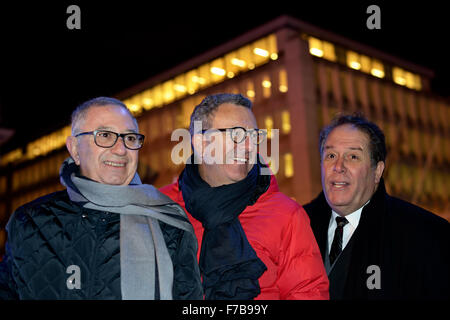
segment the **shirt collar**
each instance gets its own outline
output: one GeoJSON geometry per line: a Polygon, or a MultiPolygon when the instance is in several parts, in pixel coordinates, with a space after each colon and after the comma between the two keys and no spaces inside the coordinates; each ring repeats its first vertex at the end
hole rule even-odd
{"type": "MultiPolygon", "coordinates": [[[[370,202],[370,198],[362,207],[351,213],[345,216],[351,226],[355,229],[356,229],[359,223],[359,222],[363,208],[370,202]]],[[[332,218],[334,222],[335,220],[335,218],[339,216],[341,216],[334,211],[333,209],[332,212],[332,218]]]]}

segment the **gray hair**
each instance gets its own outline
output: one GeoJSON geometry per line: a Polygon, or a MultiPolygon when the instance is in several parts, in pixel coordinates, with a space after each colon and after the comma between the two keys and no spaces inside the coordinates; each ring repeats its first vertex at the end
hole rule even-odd
{"type": "Polygon", "coordinates": [[[79,105],[72,113],[71,117],[71,121],[72,135],[77,134],[81,123],[85,120],[87,112],[90,108],[95,107],[99,107],[109,105],[113,105],[121,107],[128,113],[133,120],[138,129],[138,125],[137,121],[127,107],[123,102],[117,99],[109,97],[105,97],[101,96],[102,97],[97,97],[89,100],[79,105]]]}
{"type": "Polygon", "coordinates": [[[191,137],[197,132],[194,132],[194,121],[202,121],[202,129],[206,130],[211,128],[211,124],[212,116],[217,110],[219,106],[225,103],[228,103],[252,109],[252,105],[251,101],[240,94],[221,93],[219,94],[210,95],[203,99],[201,103],[195,107],[190,119],[190,125],[189,129],[191,137]]]}
{"type": "Polygon", "coordinates": [[[384,133],[382,131],[375,123],[368,121],[361,113],[355,113],[351,115],[340,115],[336,118],[327,126],[321,130],[319,138],[319,151],[322,160],[324,145],[326,140],[331,131],[337,127],[347,124],[351,125],[362,132],[366,133],[369,139],[369,151],[370,153],[372,166],[376,166],[379,161],[385,162],[387,152],[384,133]]]}

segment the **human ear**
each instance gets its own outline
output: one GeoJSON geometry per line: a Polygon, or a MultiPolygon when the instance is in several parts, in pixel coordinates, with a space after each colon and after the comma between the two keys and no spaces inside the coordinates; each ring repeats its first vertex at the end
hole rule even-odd
{"type": "Polygon", "coordinates": [[[80,162],[78,150],[78,139],[72,136],[68,136],[66,140],[66,146],[69,153],[77,165],[80,165],[80,162]]]}
{"type": "Polygon", "coordinates": [[[385,163],[383,161],[379,161],[377,164],[375,171],[375,183],[379,183],[385,168],[385,163]]]}

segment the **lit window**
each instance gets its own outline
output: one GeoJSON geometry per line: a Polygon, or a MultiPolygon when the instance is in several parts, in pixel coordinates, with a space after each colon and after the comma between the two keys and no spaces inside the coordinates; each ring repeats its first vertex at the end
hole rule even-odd
{"type": "Polygon", "coordinates": [[[212,73],[219,76],[223,76],[227,73],[226,72],[224,69],[216,67],[212,67],[211,69],[211,73],[212,73]]]}
{"type": "Polygon", "coordinates": [[[370,73],[371,71],[372,64],[371,60],[368,56],[364,55],[360,55],[359,58],[361,65],[361,71],[366,73],[370,73]]]}
{"type": "Polygon", "coordinates": [[[379,61],[374,59],[373,61],[372,59],[372,65],[370,73],[374,76],[379,78],[383,78],[385,74],[383,64],[379,61]]]}
{"type": "Polygon", "coordinates": [[[162,84],[163,92],[163,102],[167,104],[173,101],[175,97],[175,94],[173,88],[173,82],[174,81],[170,80],[162,84]]]}
{"type": "Polygon", "coordinates": [[[325,41],[323,41],[323,49],[324,53],[323,57],[328,60],[332,61],[336,61],[336,59],[335,48],[333,44],[325,41]]]}
{"type": "Polygon", "coordinates": [[[252,102],[255,96],[255,92],[253,83],[250,79],[247,83],[247,89],[246,93],[247,97],[249,97],[252,102]]]}
{"type": "Polygon", "coordinates": [[[143,92],[142,97],[142,104],[145,110],[149,110],[154,106],[154,102],[152,96],[152,90],[147,90],[143,92]]]}
{"type": "Polygon", "coordinates": [[[223,58],[219,58],[219,59],[214,60],[211,64],[210,72],[212,73],[211,80],[215,83],[222,81],[227,72],[226,72],[223,58]]]}
{"type": "Polygon", "coordinates": [[[274,125],[273,120],[271,116],[267,116],[264,121],[265,127],[267,130],[267,138],[270,139],[272,138],[272,135],[273,123],[274,125]]]}
{"type": "Polygon", "coordinates": [[[310,54],[311,54],[318,57],[323,57],[324,54],[323,49],[322,42],[318,39],[313,37],[309,37],[309,50],[310,54]]]}
{"type": "Polygon", "coordinates": [[[268,57],[269,56],[269,52],[268,51],[261,48],[254,48],[253,52],[257,55],[264,57],[268,57]]]}
{"type": "Polygon", "coordinates": [[[405,86],[412,89],[420,90],[422,86],[421,85],[421,80],[419,75],[410,72],[398,67],[393,67],[392,72],[394,82],[400,85],[405,86]]]}
{"type": "Polygon", "coordinates": [[[279,91],[284,93],[288,91],[287,74],[285,69],[281,69],[279,72],[279,91]]]}
{"type": "Polygon", "coordinates": [[[358,54],[357,53],[352,51],[348,51],[347,54],[347,65],[351,68],[357,70],[359,70],[361,67],[360,59],[358,54]]]}
{"type": "Polygon", "coordinates": [[[262,83],[263,91],[263,97],[266,98],[270,97],[271,95],[271,82],[269,77],[268,76],[264,76],[262,83]]]}
{"type": "Polygon", "coordinates": [[[294,174],[293,161],[293,157],[291,153],[286,153],[284,156],[284,173],[286,178],[289,178],[293,176],[294,174]]]}
{"type": "Polygon", "coordinates": [[[231,64],[232,64],[241,68],[244,68],[246,66],[246,62],[244,60],[236,58],[232,58],[234,59],[231,59],[231,64]]]}
{"type": "Polygon", "coordinates": [[[286,134],[290,133],[291,129],[291,126],[290,115],[289,111],[284,111],[281,113],[282,123],[282,131],[285,135],[286,134]]]}
{"type": "Polygon", "coordinates": [[[331,61],[336,61],[335,47],[332,43],[318,39],[313,37],[309,37],[308,39],[309,45],[309,50],[310,54],[311,54],[318,57],[324,58],[331,61]]]}

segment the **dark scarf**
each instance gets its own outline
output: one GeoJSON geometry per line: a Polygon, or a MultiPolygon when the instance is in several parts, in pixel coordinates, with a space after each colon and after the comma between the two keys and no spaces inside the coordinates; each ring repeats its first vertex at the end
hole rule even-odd
{"type": "Polygon", "coordinates": [[[246,178],[236,183],[217,187],[211,187],[200,177],[197,166],[192,159],[191,164],[187,164],[179,179],[179,184],[187,210],[193,217],[201,222],[204,228],[199,264],[203,279],[204,294],[207,300],[231,299],[242,300],[255,298],[260,292],[258,279],[267,268],[258,257],[248,241],[238,218],[239,214],[249,205],[253,205],[257,200],[268,188],[270,184],[270,176],[260,174],[261,165],[259,161],[253,167],[246,178]]]}

